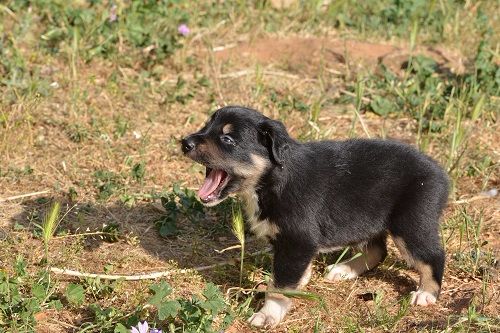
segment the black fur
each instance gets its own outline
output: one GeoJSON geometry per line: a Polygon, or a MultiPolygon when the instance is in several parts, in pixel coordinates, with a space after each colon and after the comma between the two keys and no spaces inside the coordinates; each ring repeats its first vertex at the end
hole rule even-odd
{"type": "MultiPolygon", "coordinates": [[[[295,287],[313,258],[322,249],[365,243],[375,244],[385,251],[386,234],[402,238],[412,259],[428,264],[432,269],[433,279],[440,285],[442,280],[444,263],[444,254],[439,237],[439,218],[446,204],[448,195],[448,182],[446,173],[435,161],[408,145],[393,141],[360,139],[341,141],[327,141],[300,143],[290,137],[282,123],[272,120],[253,110],[241,107],[226,107],[217,111],[203,129],[183,140],[183,150],[192,158],[212,168],[225,168],[224,164],[213,165],[209,158],[202,156],[185,147],[194,140],[210,140],[217,145],[224,159],[245,165],[252,164],[251,154],[257,155],[270,162],[255,186],[259,205],[258,219],[277,224],[279,232],[271,240],[274,250],[274,282],[277,287],[295,287]],[[218,139],[225,124],[231,124],[235,145],[227,145],[218,139]]],[[[232,192],[242,192],[240,176],[233,176],[221,195],[221,200],[232,192]]],[[[238,170],[225,169],[229,175],[234,175],[238,170]]]]}

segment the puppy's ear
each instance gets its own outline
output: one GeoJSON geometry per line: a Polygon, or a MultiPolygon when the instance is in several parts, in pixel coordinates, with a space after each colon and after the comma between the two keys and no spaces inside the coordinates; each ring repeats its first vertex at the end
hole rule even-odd
{"type": "Polygon", "coordinates": [[[286,152],[289,147],[290,136],[289,136],[285,127],[281,122],[269,119],[267,119],[259,124],[259,131],[262,144],[268,149],[269,155],[272,162],[279,166],[283,166],[285,159],[286,152]]]}

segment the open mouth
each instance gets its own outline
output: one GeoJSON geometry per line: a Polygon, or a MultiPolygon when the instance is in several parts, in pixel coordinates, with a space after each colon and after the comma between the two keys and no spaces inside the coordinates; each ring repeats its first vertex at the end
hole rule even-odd
{"type": "Polygon", "coordinates": [[[198,194],[201,200],[205,203],[209,203],[215,201],[220,198],[221,191],[226,187],[230,179],[228,173],[221,169],[213,169],[206,167],[206,177],[204,182],[200,189],[198,190],[198,194]]]}

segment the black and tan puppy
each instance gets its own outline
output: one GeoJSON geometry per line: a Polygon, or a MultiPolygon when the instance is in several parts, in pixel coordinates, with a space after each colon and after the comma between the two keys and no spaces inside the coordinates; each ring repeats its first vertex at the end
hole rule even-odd
{"type": "MultiPolygon", "coordinates": [[[[282,123],[268,118],[254,110],[242,107],[224,107],[215,112],[203,128],[182,140],[182,150],[188,156],[206,167],[206,180],[197,193],[205,205],[215,205],[234,192],[242,198],[251,228],[257,236],[269,238],[274,250],[273,284],[277,288],[300,288],[306,285],[311,275],[311,263],[318,253],[337,250],[346,246],[357,246],[364,254],[350,261],[328,267],[326,278],[330,280],[352,279],[378,265],[386,256],[386,238],[389,233],[403,256],[420,274],[419,288],[412,294],[412,304],[425,306],[435,303],[440,291],[445,258],[439,237],[439,218],[446,204],[448,193],[448,177],[435,161],[407,145],[391,141],[369,140],[328,141],[300,143],[290,137],[282,123]]],[[[270,327],[277,325],[284,317],[291,305],[291,299],[278,294],[268,293],[263,307],[248,320],[253,326],[270,327]]]]}

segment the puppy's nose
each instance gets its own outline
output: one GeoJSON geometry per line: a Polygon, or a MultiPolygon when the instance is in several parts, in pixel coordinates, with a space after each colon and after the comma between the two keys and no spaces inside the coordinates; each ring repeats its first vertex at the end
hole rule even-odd
{"type": "Polygon", "coordinates": [[[182,150],[185,154],[193,150],[196,146],[196,145],[192,137],[187,137],[183,139],[182,139],[181,143],[182,147],[182,150]]]}

